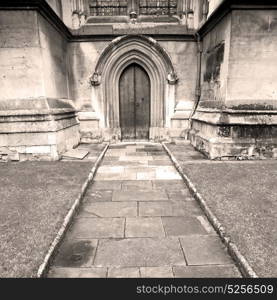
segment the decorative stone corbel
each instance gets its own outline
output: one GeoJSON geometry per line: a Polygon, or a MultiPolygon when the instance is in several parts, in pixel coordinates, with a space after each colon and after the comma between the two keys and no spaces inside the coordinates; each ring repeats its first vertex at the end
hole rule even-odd
{"type": "Polygon", "coordinates": [[[167,80],[169,84],[173,85],[177,83],[178,82],[178,78],[176,74],[177,73],[171,72],[170,72],[167,77],[167,80]]]}
{"type": "Polygon", "coordinates": [[[100,85],[101,77],[101,75],[96,72],[92,73],[94,74],[89,78],[89,80],[92,86],[96,86],[100,85]]]}

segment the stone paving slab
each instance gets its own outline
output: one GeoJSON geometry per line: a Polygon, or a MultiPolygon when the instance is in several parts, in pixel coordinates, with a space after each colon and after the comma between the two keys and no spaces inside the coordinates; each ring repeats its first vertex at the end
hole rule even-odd
{"type": "Polygon", "coordinates": [[[163,237],[166,235],[165,234],[162,221],[160,217],[152,218],[154,217],[148,217],[146,218],[126,218],[126,224],[125,235],[127,238],[134,237],[163,237]]]}
{"type": "Polygon", "coordinates": [[[124,167],[122,166],[110,166],[108,167],[104,166],[100,166],[97,171],[98,174],[107,173],[120,173],[124,171],[124,167]]]}
{"type": "Polygon", "coordinates": [[[141,267],[140,269],[141,277],[144,278],[172,278],[174,277],[172,269],[172,267],[141,267]]]}
{"type": "Polygon", "coordinates": [[[171,201],[160,201],[152,202],[154,201],[150,201],[148,202],[139,202],[139,216],[160,216],[167,217],[165,216],[171,217],[197,215],[201,215],[203,214],[199,207],[198,207],[196,203],[176,201],[175,202],[171,201]]]}
{"type": "Polygon", "coordinates": [[[86,268],[70,268],[52,267],[48,275],[49,278],[106,278],[107,274],[107,268],[98,268],[94,267],[86,268]]]}
{"type": "Polygon", "coordinates": [[[208,234],[196,217],[191,217],[185,216],[187,217],[180,216],[182,217],[162,217],[162,220],[165,231],[167,236],[175,236],[192,235],[199,234],[201,235],[208,234]]]}
{"type": "Polygon", "coordinates": [[[131,217],[137,216],[137,210],[138,212],[137,203],[133,202],[98,202],[96,203],[84,203],[80,211],[79,216],[80,217],[90,216],[93,217],[131,217]]]}
{"type": "Polygon", "coordinates": [[[151,161],[148,161],[148,165],[151,166],[170,166],[171,164],[172,163],[168,160],[155,160],[151,161]]]}
{"type": "Polygon", "coordinates": [[[165,191],[145,191],[140,189],[136,192],[138,193],[133,192],[123,191],[114,191],[112,201],[168,201],[168,197],[165,191]]]}
{"type": "Polygon", "coordinates": [[[188,236],[180,238],[181,243],[187,259],[188,265],[198,265],[219,264],[231,264],[233,263],[220,240],[219,237],[210,235],[195,235],[193,236],[188,236]]]}
{"type": "Polygon", "coordinates": [[[107,202],[112,201],[113,190],[97,190],[89,188],[86,194],[85,202],[107,202]]]}
{"type": "Polygon", "coordinates": [[[62,244],[54,261],[53,264],[56,267],[89,267],[92,265],[95,253],[97,246],[98,240],[65,240],[62,244]]]}
{"type": "Polygon", "coordinates": [[[115,180],[111,181],[105,180],[107,181],[94,181],[91,186],[90,189],[95,190],[121,190],[121,181],[117,181],[115,180]]]}
{"type": "Polygon", "coordinates": [[[137,191],[141,189],[146,190],[151,190],[153,189],[152,182],[151,180],[147,181],[147,180],[127,180],[122,182],[122,190],[133,190],[137,191]]]}
{"type": "Polygon", "coordinates": [[[100,240],[99,243],[95,259],[94,266],[103,267],[108,267],[112,266],[123,267],[146,267],[180,265],[185,265],[186,263],[178,238],[132,238],[130,239],[114,239],[100,240]]]}
{"type": "Polygon", "coordinates": [[[235,266],[231,265],[206,265],[202,266],[174,266],[173,269],[174,274],[176,278],[236,278],[241,277],[241,275],[235,266]]]}
{"type": "Polygon", "coordinates": [[[170,190],[168,191],[167,192],[169,199],[173,201],[191,201],[195,199],[191,196],[191,195],[188,189],[189,188],[185,188],[175,191],[170,190]]]}
{"type": "Polygon", "coordinates": [[[183,181],[181,180],[156,180],[154,181],[153,182],[153,187],[156,189],[163,189],[176,191],[177,190],[184,189],[186,187],[183,181]]]}
{"type": "Polygon", "coordinates": [[[68,238],[92,239],[101,238],[124,238],[124,230],[125,218],[76,218],[72,227],[68,234],[68,238]]]}
{"type": "Polygon", "coordinates": [[[125,268],[119,267],[113,267],[108,269],[108,277],[113,278],[139,278],[140,276],[140,271],[138,267],[129,267],[125,268]]]}
{"type": "Polygon", "coordinates": [[[148,172],[138,172],[136,178],[139,180],[152,180],[157,179],[157,176],[156,171],[151,172],[147,171],[148,172]]]}

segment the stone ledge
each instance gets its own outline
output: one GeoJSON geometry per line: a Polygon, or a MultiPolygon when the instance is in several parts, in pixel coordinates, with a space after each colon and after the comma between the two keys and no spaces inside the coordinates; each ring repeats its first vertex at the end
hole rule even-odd
{"type": "Polygon", "coordinates": [[[235,110],[223,110],[221,111],[208,109],[202,110],[197,110],[192,119],[192,120],[196,121],[210,124],[215,125],[277,125],[277,110],[267,111],[257,111],[235,110]]]}

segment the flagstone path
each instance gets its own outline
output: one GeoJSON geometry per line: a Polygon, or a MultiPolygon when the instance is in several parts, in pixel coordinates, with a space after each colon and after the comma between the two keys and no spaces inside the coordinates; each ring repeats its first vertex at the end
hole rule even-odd
{"type": "Polygon", "coordinates": [[[192,197],[179,174],[160,144],[147,143],[111,145],[108,150],[85,197],[84,201],[67,234],[61,245],[47,277],[170,277],[241,277],[233,261],[227,253],[223,245],[196,202],[192,197]]]}

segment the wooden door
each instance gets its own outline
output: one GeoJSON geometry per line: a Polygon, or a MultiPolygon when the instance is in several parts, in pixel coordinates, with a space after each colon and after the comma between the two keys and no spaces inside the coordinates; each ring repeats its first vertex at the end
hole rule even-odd
{"type": "Polygon", "coordinates": [[[136,64],[132,64],[125,69],[122,74],[120,78],[119,84],[120,100],[120,119],[121,133],[122,139],[149,139],[150,115],[150,82],[149,78],[147,74],[142,67],[136,64]]]}

